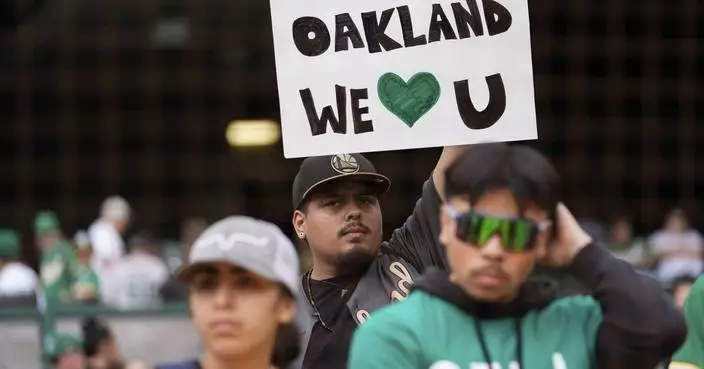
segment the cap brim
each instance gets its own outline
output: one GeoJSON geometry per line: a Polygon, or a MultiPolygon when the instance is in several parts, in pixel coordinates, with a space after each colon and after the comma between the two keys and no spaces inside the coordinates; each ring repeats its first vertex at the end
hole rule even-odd
{"type": "Polygon", "coordinates": [[[389,178],[381,174],[372,172],[355,172],[357,173],[346,174],[342,174],[324,179],[310,186],[301,198],[301,200],[297,205],[297,209],[306,200],[309,194],[322,185],[335,181],[356,181],[363,182],[372,186],[375,190],[375,194],[379,195],[388,192],[392,183],[389,178]]]}
{"type": "Polygon", "coordinates": [[[260,268],[255,265],[243,265],[246,263],[235,260],[224,258],[213,258],[211,259],[203,259],[196,262],[181,266],[176,270],[175,275],[177,279],[184,282],[188,282],[193,275],[194,271],[196,271],[200,268],[215,263],[225,263],[246,270],[272,282],[277,283],[283,283],[278,276],[263,268],[260,268]]]}
{"type": "MultiPolygon", "coordinates": [[[[188,283],[198,269],[204,266],[210,265],[214,263],[226,263],[231,265],[253,273],[271,282],[283,285],[288,291],[294,299],[300,311],[299,314],[310,315],[302,311],[306,309],[305,297],[302,294],[301,289],[294,285],[292,286],[281,280],[280,277],[266,270],[250,265],[246,266],[242,263],[227,259],[217,258],[218,259],[201,260],[197,262],[182,266],[177,269],[175,273],[176,278],[182,282],[188,283]]],[[[306,317],[299,317],[296,320],[300,321],[306,317]]]]}

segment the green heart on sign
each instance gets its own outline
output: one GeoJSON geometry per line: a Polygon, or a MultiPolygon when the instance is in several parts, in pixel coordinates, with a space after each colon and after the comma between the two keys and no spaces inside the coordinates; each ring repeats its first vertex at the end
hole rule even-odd
{"type": "Polygon", "coordinates": [[[413,75],[407,83],[400,77],[393,73],[386,73],[379,78],[377,87],[379,99],[387,109],[402,120],[407,126],[411,127],[437,103],[441,93],[440,86],[437,80],[431,73],[422,72],[413,75]]]}

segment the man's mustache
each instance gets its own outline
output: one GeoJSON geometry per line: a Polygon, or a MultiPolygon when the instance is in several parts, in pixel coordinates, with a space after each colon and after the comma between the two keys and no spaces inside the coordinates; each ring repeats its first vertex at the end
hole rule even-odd
{"type": "Polygon", "coordinates": [[[472,277],[476,277],[482,275],[487,275],[491,276],[496,277],[502,280],[510,280],[510,276],[508,273],[498,266],[487,266],[476,270],[471,273],[472,277]]]}
{"type": "Polygon", "coordinates": [[[350,223],[346,225],[338,231],[338,236],[341,237],[353,231],[360,231],[364,233],[370,233],[370,229],[367,226],[360,222],[356,222],[354,223],[350,223]]]}

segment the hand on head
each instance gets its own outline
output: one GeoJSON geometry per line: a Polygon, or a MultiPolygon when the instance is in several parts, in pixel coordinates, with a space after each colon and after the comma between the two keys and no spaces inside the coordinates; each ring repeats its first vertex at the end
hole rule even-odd
{"type": "Polygon", "coordinates": [[[555,214],[555,221],[553,225],[554,238],[547,248],[545,254],[540,260],[541,264],[552,267],[561,267],[569,265],[577,254],[586,246],[592,242],[592,237],[586,233],[569,210],[563,203],[558,203],[555,214]]]}

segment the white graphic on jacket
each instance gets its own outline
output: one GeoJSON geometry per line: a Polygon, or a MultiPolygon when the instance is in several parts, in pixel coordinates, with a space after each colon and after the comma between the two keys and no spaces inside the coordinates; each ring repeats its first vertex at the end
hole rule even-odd
{"type": "Polygon", "coordinates": [[[391,302],[401,301],[408,297],[410,290],[411,286],[413,282],[411,275],[406,267],[402,264],[398,262],[394,262],[389,266],[389,270],[394,276],[398,277],[397,286],[398,290],[391,291],[391,302]]]}
{"type": "MultiPolygon", "coordinates": [[[[460,365],[446,360],[436,362],[429,367],[429,369],[463,369],[460,365]]],[[[494,362],[490,365],[484,362],[471,362],[468,367],[470,369],[503,369],[500,363],[494,362]]],[[[565,360],[561,353],[557,352],[552,355],[553,369],[568,369],[565,360]]],[[[518,362],[514,361],[509,364],[507,369],[521,369],[518,362]]]]}

